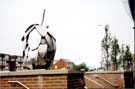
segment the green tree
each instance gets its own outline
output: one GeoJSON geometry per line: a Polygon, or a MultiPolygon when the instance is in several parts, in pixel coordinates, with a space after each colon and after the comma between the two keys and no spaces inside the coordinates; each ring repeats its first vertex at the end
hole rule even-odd
{"type": "Polygon", "coordinates": [[[129,70],[131,68],[132,60],[132,55],[130,51],[130,47],[127,45],[126,44],[126,48],[123,58],[124,56],[123,60],[125,60],[124,66],[125,65],[126,65],[126,69],[129,70]]]}
{"type": "Polygon", "coordinates": [[[125,64],[124,66],[125,62],[124,55],[125,51],[122,43],[122,47],[120,49],[120,54],[118,62],[118,64],[122,66],[125,71],[125,64]]]}
{"type": "Polygon", "coordinates": [[[111,59],[112,63],[114,66],[113,70],[118,70],[118,56],[120,52],[118,41],[118,39],[114,38],[111,43],[111,59]]]}
{"type": "MultiPolygon", "coordinates": [[[[102,52],[103,54],[101,55],[105,56],[103,58],[105,58],[107,70],[108,72],[109,62],[109,57],[110,57],[109,53],[110,49],[109,51],[111,44],[111,38],[112,40],[111,35],[109,31],[109,25],[107,23],[105,26],[105,35],[101,42],[101,46],[102,52]]],[[[104,59],[102,59],[102,60],[103,60],[104,59]]]]}
{"type": "Polygon", "coordinates": [[[82,64],[76,65],[74,63],[74,70],[79,70],[80,72],[81,69],[85,69],[85,71],[88,71],[89,69],[86,65],[85,63],[80,63],[82,64]]]}

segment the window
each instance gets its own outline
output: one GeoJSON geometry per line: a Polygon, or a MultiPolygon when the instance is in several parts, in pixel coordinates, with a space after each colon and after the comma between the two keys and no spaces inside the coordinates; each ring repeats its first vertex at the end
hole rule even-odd
{"type": "Polygon", "coordinates": [[[19,60],[22,58],[18,57],[16,58],[19,60]]]}
{"type": "Polygon", "coordinates": [[[8,59],[6,62],[7,63],[9,63],[8,59]]]}
{"type": "Polygon", "coordinates": [[[7,65],[6,64],[5,69],[9,69],[9,66],[7,65]]]}
{"type": "Polygon", "coordinates": [[[3,63],[6,63],[5,59],[4,61],[3,59],[3,63]]]}
{"type": "Polygon", "coordinates": [[[2,65],[1,64],[0,68],[3,69],[6,67],[2,65]]]}
{"type": "Polygon", "coordinates": [[[55,69],[57,69],[57,66],[55,66],[55,69]]]}
{"type": "Polygon", "coordinates": [[[19,69],[21,69],[21,66],[15,66],[19,69]]]}
{"type": "Polygon", "coordinates": [[[20,61],[20,62],[17,63],[22,64],[24,63],[20,61]]]}
{"type": "Polygon", "coordinates": [[[67,68],[70,69],[71,68],[71,64],[67,64],[67,68]]]}
{"type": "Polygon", "coordinates": [[[9,59],[9,56],[6,55],[5,58],[8,59],[9,59]]]}
{"type": "Polygon", "coordinates": [[[64,64],[61,64],[61,68],[64,68],[64,64]]]}
{"type": "Polygon", "coordinates": [[[0,60],[0,63],[2,63],[2,60],[0,60]]]}

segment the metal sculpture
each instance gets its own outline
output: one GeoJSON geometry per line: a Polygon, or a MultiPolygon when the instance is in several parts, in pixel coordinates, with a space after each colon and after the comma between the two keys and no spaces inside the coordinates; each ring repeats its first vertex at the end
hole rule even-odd
{"type": "Polygon", "coordinates": [[[48,30],[49,26],[43,26],[45,10],[44,9],[43,18],[41,24],[33,24],[28,27],[23,36],[21,40],[22,40],[23,44],[23,57],[25,61],[25,66],[26,64],[25,68],[32,69],[46,69],[50,68],[51,64],[52,65],[54,58],[56,50],[56,40],[52,33],[48,30]]]}

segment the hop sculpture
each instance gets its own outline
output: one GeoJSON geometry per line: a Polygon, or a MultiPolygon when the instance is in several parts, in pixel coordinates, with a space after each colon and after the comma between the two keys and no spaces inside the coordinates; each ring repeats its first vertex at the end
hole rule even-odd
{"type": "Polygon", "coordinates": [[[44,20],[44,17],[45,11],[44,9],[43,17],[41,25],[39,24],[33,24],[28,27],[23,36],[21,40],[22,40],[23,44],[23,57],[25,61],[25,66],[26,64],[25,68],[32,69],[46,69],[50,68],[51,64],[52,65],[54,58],[56,50],[56,40],[52,33],[48,30],[49,26],[46,26],[46,27],[42,25],[44,20]]]}

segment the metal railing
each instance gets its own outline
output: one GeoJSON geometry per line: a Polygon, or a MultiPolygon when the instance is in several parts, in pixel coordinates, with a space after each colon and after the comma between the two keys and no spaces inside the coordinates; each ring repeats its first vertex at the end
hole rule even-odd
{"type": "Polygon", "coordinates": [[[98,78],[99,78],[106,82],[115,87],[118,87],[118,85],[114,84],[102,77],[100,76],[96,75],[93,77],[98,78]]]}
{"type": "Polygon", "coordinates": [[[16,83],[20,84],[22,86],[27,89],[31,89],[29,88],[25,85],[22,83],[18,81],[8,81],[8,83],[14,83],[12,84],[16,83]]]}
{"type": "Polygon", "coordinates": [[[90,81],[94,83],[99,86],[99,87],[104,88],[104,86],[91,79],[85,76],[83,77],[90,81]]]}

